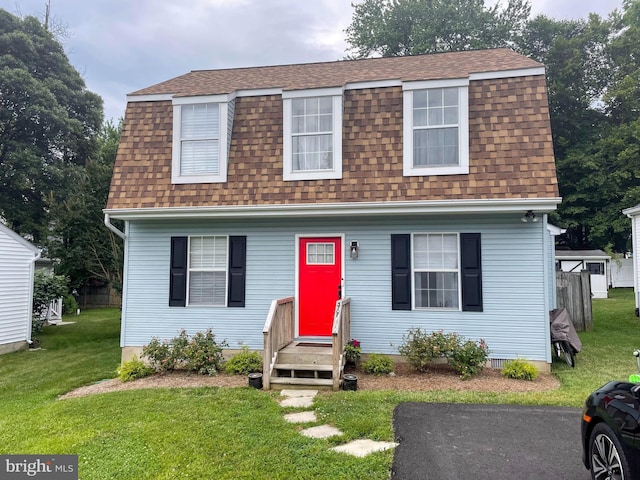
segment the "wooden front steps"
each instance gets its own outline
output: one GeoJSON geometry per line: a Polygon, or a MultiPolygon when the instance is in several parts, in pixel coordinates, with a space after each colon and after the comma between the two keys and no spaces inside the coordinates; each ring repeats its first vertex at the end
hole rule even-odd
{"type": "Polygon", "coordinates": [[[270,380],[273,389],[298,388],[332,389],[333,381],[332,349],[330,345],[324,346],[315,346],[308,344],[301,345],[297,342],[293,342],[278,352],[278,357],[273,369],[273,373],[270,380]]]}

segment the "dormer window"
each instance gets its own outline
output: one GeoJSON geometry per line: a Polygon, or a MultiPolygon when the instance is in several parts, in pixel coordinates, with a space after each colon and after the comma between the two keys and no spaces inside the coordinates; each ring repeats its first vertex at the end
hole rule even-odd
{"type": "Polygon", "coordinates": [[[304,180],[342,178],[342,89],[322,89],[321,90],[288,92],[283,93],[284,160],[284,180],[304,180]]]}
{"type": "Polygon", "coordinates": [[[173,99],[173,142],[172,183],[213,183],[226,182],[229,139],[233,117],[234,100],[225,95],[214,96],[181,98],[173,99]]]}
{"type": "Polygon", "coordinates": [[[457,80],[411,82],[403,84],[404,106],[404,175],[409,176],[424,175],[469,174],[468,142],[468,80],[457,80]]]}

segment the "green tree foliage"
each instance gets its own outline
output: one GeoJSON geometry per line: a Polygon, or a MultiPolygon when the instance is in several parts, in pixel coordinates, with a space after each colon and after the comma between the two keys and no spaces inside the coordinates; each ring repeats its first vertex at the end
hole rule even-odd
{"type": "Polygon", "coordinates": [[[355,58],[365,58],[369,56],[395,56],[486,48],[515,46],[530,14],[530,6],[527,0],[509,0],[503,9],[499,3],[493,6],[486,6],[484,0],[366,0],[354,5],[354,13],[351,25],[346,29],[347,39],[352,51],[351,56],[355,58]]]}
{"type": "Polygon", "coordinates": [[[102,101],[99,96],[87,90],[80,75],[70,64],[60,44],[35,17],[19,18],[0,8],[0,187],[0,217],[19,233],[31,236],[36,244],[47,236],[50,200],[63,195],[71,189],[69,170],[85,164],[96,152],[95,138],[102,122],[102,101]]]}
{"type": "Polygon", "coordinates": [[[33,318],[32,323],[32,333],[39,333],[46,318],[47,310],[51,302],[65,296],[67,292],[68,279],[60,275],[54,275],[43,270],[37,270],[34,275],[34,284],[33,297],[32,314],[33,318]]]}
{"type": "Polygon", "coordinates": [[[361,58],[372,55],[393,56],[507,46],[545,64],[546,70],[554,149],[562,204],[550,219],[568,231],[561,239],[571,248],[600,248],[622,252],[628,249],[630,222],[620,211],[640,202],[640,0],[623,0],[623,12],[613,11],[606,19],[595,14],[576,20],[557,20],[543,16],[529,18],[530,8],[528,1],[512,0],[502,9],[499,2],[488,8],[482,0],[367,0],[355,5],[353,20],[346,33],[353,57],[361,58]]]}
{"type": "Polygon", "coordinates": [[[109,283],[121,291],[122,283],[123,241],[104,226],[102,210],[106,205],[111,178],[121,131],[122,123],[117,126],[108,121],[102,128],[97,136],[98,152],[95,158],[87,161],[84,167],[77,167],[72,171],[74,187],[62,201],[53,201],[52,206],[52,213],[56,221],[53,227],[53,234],[48,244],[50,255],[60,261],[55,272],[68,276],[72,286],[77,287],[96,281],[103,284],[109,283]]]}

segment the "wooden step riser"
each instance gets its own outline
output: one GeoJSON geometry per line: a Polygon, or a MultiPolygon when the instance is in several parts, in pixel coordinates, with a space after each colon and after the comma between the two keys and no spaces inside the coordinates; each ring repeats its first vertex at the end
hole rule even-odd
{"type": "Polygon", "coordinates": [[[333,358],[331,354],[298,353],[289,353],[280,351],[278,355],[278,364],[291,364],[314,365],[332,365],[333,358]]]}

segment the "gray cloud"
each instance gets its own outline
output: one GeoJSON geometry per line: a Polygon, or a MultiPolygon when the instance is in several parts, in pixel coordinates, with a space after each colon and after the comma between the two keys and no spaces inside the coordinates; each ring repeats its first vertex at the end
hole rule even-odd
{"type": "MultiPolygon", "coordinates": [[[[193,70],[337,60],[345,56],[344,30],[350,23],[352,12],[349,0],[75,0],[50,0],[54,20],[67,25],[70,35],[64,41],[70,61],[83,76],[89,89],[101,95],[104,101],[106,118],[115,120],[124,114],[126,94],[193,70]]],[[[554,18],[583,18],[591,11],[605,15],[615,8],[620,8],[622,0],[532,0],[533,14],[543,13],[554,18]]],[[[0,7],[14,13],[43,17],[44,0],[0,0],[0,7]]]]}

